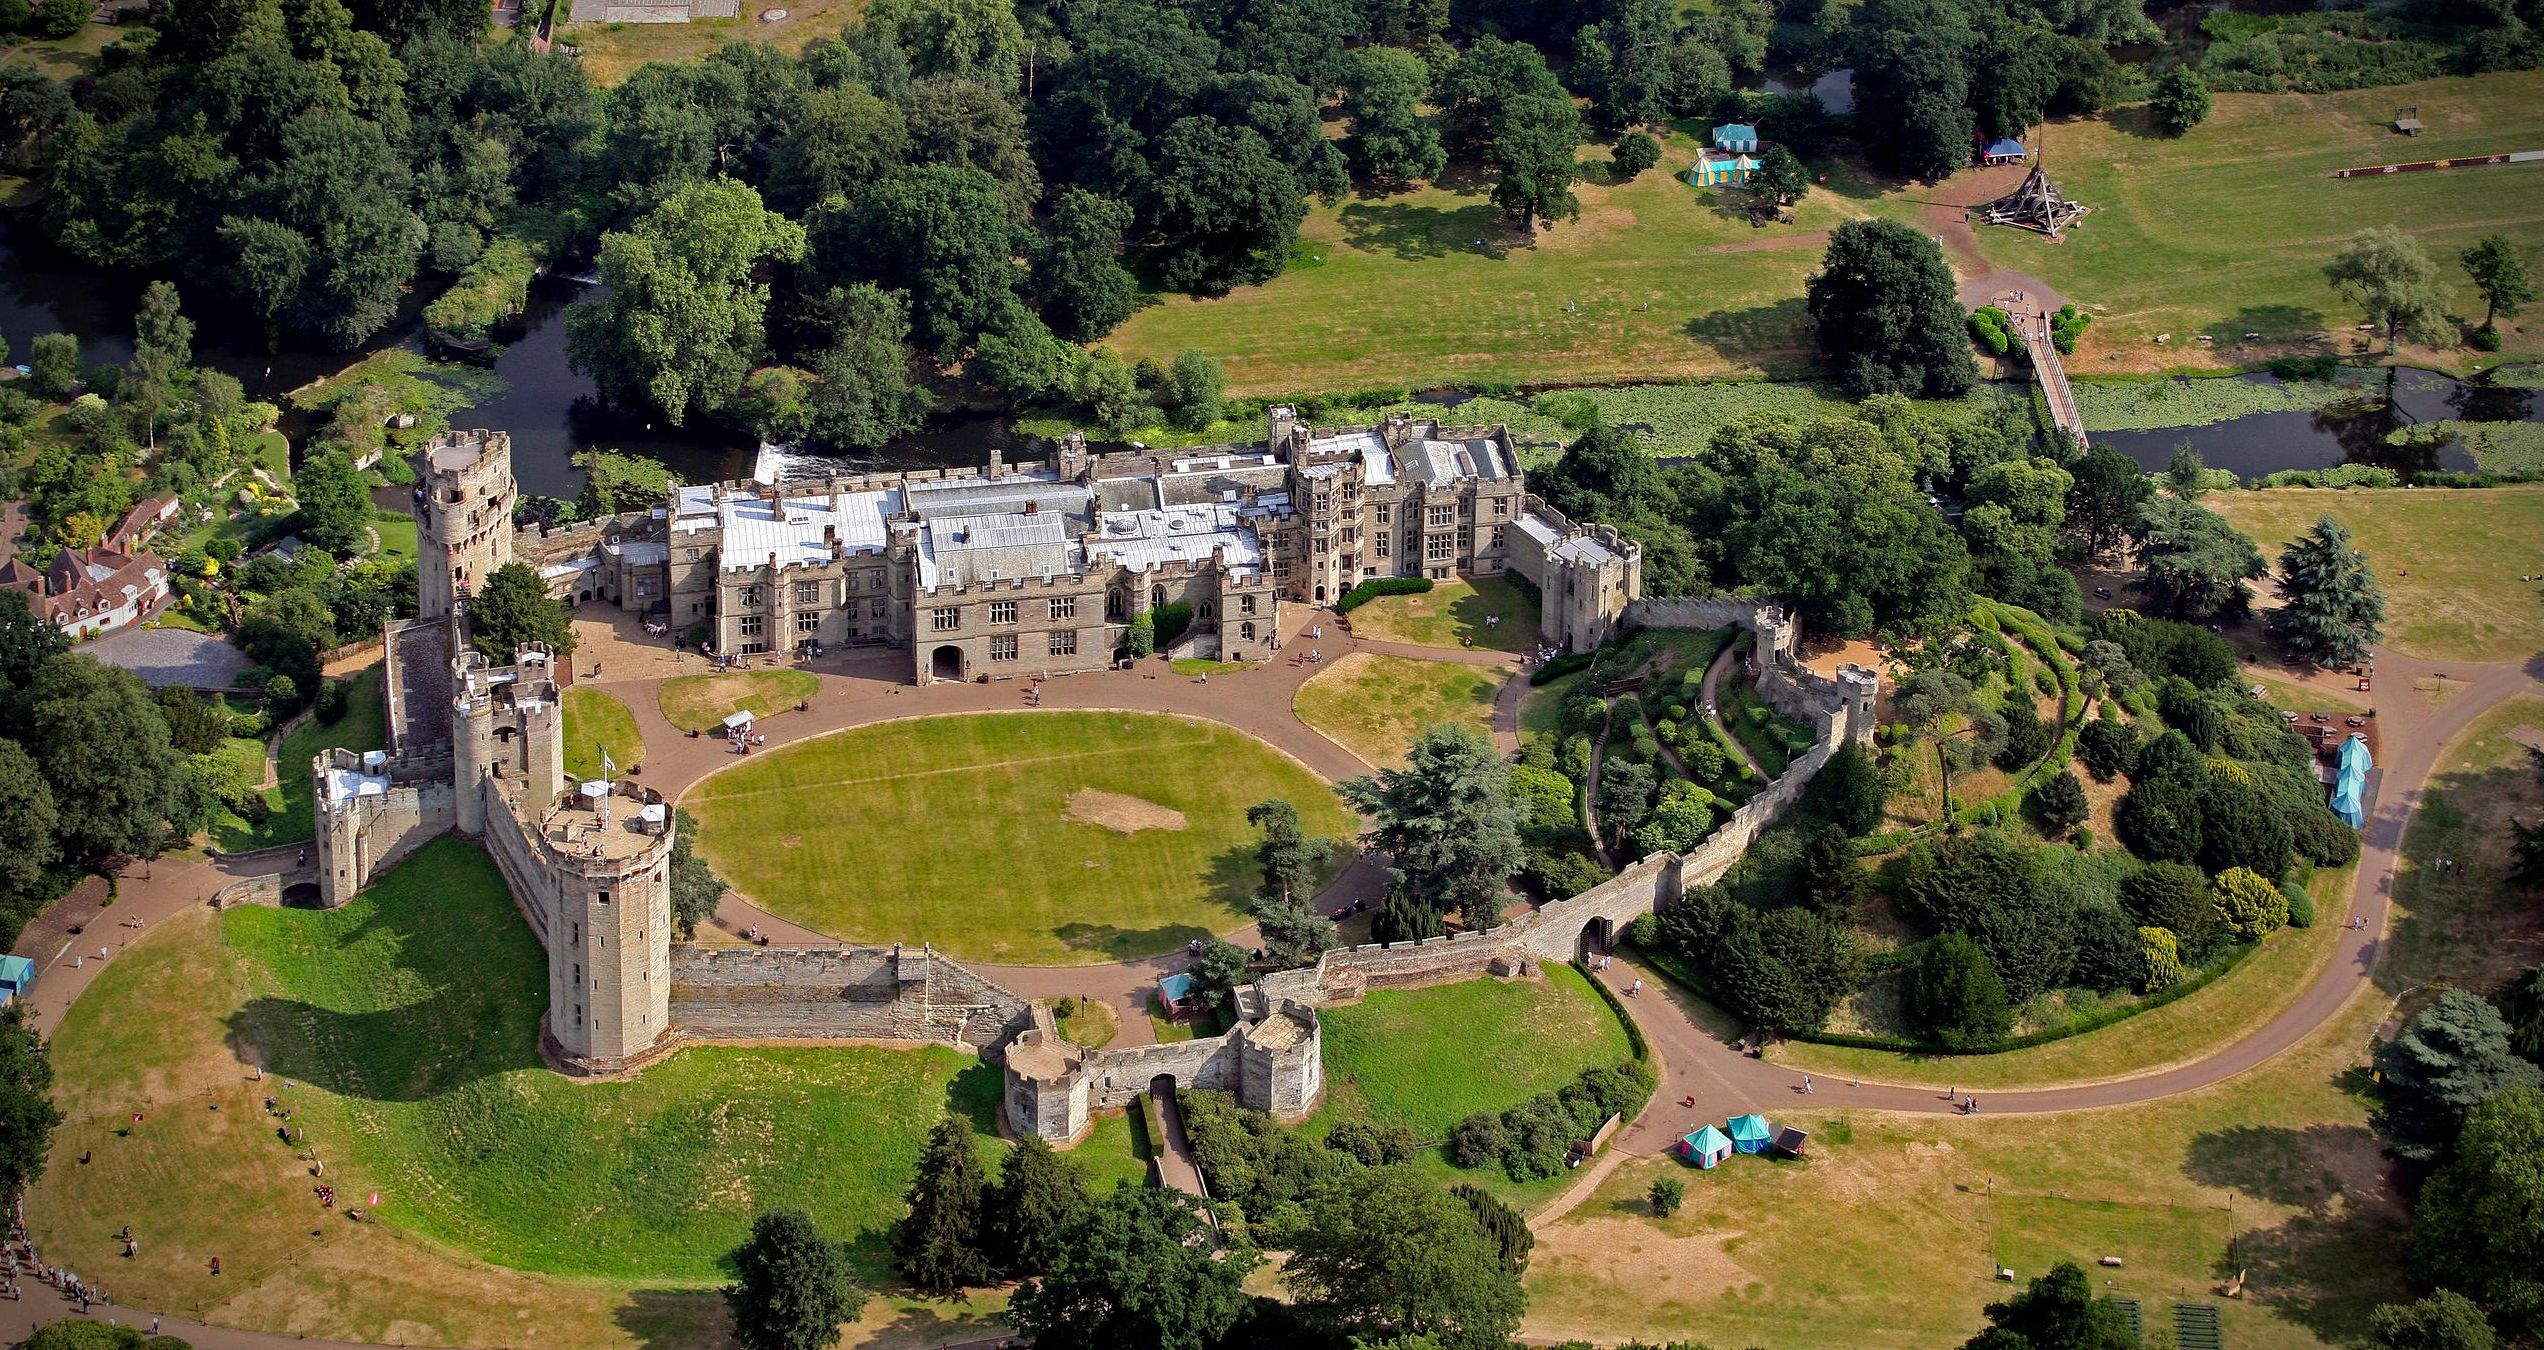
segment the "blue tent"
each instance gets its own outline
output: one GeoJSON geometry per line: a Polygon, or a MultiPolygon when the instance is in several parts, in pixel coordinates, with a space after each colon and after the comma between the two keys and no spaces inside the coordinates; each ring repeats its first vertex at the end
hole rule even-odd
{"type": "Polygon", "coordinates": [[[1733,1143],[1736,1152],[1744,1154],[1764,1153],[1771,1145],[1774,1132],[1764,1117],[1753,1113],[1732,1117],[1726,1123],[1726,1130],[1733,1143]]]}
{"type": "Polygon", "coordinates": [[[1729,123],[1713,128],[1712,135],[1713,148],[1720,151],[1740,153],[1758,153],[1761,149],[1761,141],[1756,128],[1751,124],[1729,123]]]}
{"type": "Polygon", "coordinates": [[[1711,1124],[1706,1124],[1679,1140],[1680,1155],[1701,1168],[1710,1170],[1734,1152],[1731,1140],[1711,1124]]]}
{"type": "Polygon", "coordinates": [[[2008,138],[1998,140],[1988,145],[1982,153],[1983,160],[1988,163],[2018,162],[2026,158],[2026,149],[2019,140],[2008,138]]]}
{"type": "Polygon", "coordinates": [[[1198,1010],[1198,1002],[1194,998],[1193,980],[1189,974],[1178,972],[1160,978],[1156,986],[1160,1001],[1170,1017],[1182,1017],[1198,1010]]]}
{"type": "Polygon", "coordinates": [[[36,969],[32,961],[25,957],[13,955],[0,955],[0,1007],[30,993],[36,977],[36,969]]]}
{"type": "Polygon", "coordinates": [[[2343,744],[2337,759],[2335,781],[2330,802],[2332,811],[2353,828],[2362,827],[2364,820],[2364,791],[2366,776],[2374,766],[2371,755],[2362,736],[2353,735],[2343,744]]]}

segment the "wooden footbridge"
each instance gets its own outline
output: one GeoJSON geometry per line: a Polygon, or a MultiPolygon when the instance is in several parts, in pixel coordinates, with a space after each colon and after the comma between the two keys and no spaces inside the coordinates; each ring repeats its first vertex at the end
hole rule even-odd
{"type": "Polygon", "coordinates": [[[2060,356],[2050,335],[2050,321],[2048,313],[2035,307],[2027,310],[2009,310],[2015,334],[2028,352],[2031,366],[2043,388],[2054,426],[2072,437],[2079,451],[2090,444],[2060,356]]]}

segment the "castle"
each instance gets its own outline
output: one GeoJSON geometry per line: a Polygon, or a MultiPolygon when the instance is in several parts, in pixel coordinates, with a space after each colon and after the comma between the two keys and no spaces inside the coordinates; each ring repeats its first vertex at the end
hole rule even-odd
{"type": "Polygon", "coordinates": [[[1172,654],[1259,660],[1279,645],[1282,604],[1331,604],[1358,583],[1383,577],[1522,576],[1545,595],[1543,637],[1581,651],[1610,637],[1640,588],[1640,548],[1609,529],[1576,527],[1529,494],[1506,428],[1456,430],[1398,415],[1377,426],[1317,431],[1275,407],[1264,444],[1163,453],[1091,453],[1081,437],[1065,439],[1050,462],[1010,467],[994,452],[984,471],[905,472],[797,483],[680,486],[662,507],[551,531],[479,532],[477,513],[509,502],[480,466],[509,457],[504,435],[455,432],[432,445],[419,507],[453,519],[454,552],[426,562],[429,596],[461,595],[495,566],[517,558],[536,566],[560,599],[610,603],[733,656],[876,644],[908,652],[915,683],[1107,668],[1142,619],[1179,636],[1172,654]]]}
{"type": "Polygon", "coordinates": [[[1778,607],[1744,600],[1644,601],[1639,547],[1608,527],[1575,525],[1526,493],[1506,431],[1452,432],[1407,419],[1319,436],[1275,410],[1266,449],[1094,457],[1073,439],[1049,467],[875,477],[799,486],[678,488],[664,507],[554,534],[513,530],[509,437],[484,431],[448,434],[429,446],[418,497],[422,615],[385,630],[386,749],[314,757],[318,903],[337,906],[430,839],[455,832],[484,846],[544,950],[550,978],[541,1052],[566,1073],[623,1073],[694,1041],[825,1038],[967,1044],[1004,1062],[1009,1127],[1065,1146],[1159,1081],[1230,1091],[1242,1104],[1290,1120],[1309,1115],[1323,1095],[1319,1007],[1389,983],[1514,973],[1606,943],[1620,924],[1722,874],[1750,839],[1790,803],[1840,740],[1871,737],[1875,677],[1851,667],[1826,680],[1794,661],[1795,627],[1778,607]],[[466,602],[495,569],[518,559],[538,566],[554,593],[706,626],[729,651],[785,650],[803,639],[907,646],[915,680],[970,678],[1011,661],[1056,671],[1105,665],[1134,617],[1189,604],[1194,651],[1251,656],[1274,645],[1281,603],[1330,599],[1371,576],[1512,573],[1540,588],[1545,639],[1582,651],[1629,627],[1748,627],[1758,635],[1761,694],[1782,711],[1816,722],[1820,744],[1692,853],[1647,857],[1611,881],[1485,934],[1346,950],[1238,990],[1236,1024],[1222,1035],[1163,1045],[1087,1051],[1060,1038],[1050,1012],[922,946],[716,949],[677,941],[670,907],[671,808],[657,793],[626,782],[574,782],[565,771],[561,695],[573,672],[536,646],[498,665],[468,642],[466,602]]]}

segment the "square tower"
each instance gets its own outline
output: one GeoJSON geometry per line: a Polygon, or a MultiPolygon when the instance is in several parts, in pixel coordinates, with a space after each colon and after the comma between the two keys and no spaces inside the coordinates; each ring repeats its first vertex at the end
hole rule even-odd
{"type": "Polygon", "coordinates": [[[518,494],[510,463],[509,433],[478,430],[448,432],[432,441],[424,451],[425,475],[418,489],[417,518],[421,556],[418,569],[420,618],[440,619],[453,611],[498,568],[513,561],[513,510],[518,494]]]}

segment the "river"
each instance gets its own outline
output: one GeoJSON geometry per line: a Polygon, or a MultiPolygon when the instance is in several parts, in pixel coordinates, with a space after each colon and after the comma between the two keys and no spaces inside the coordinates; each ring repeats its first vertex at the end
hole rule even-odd
{"type": "MultiPolygon", "coordinates": [[[[2093,443],[2125,453],[2152,472],[2164,469],[2177,446],[2190,444],[2209,466],[2250,478],[2285,469],[2322,469],[2353,462],[2386,467],[2404,475],[2433,470],[2470,470],[2478,467],[2459,441],[2451,439],[2433,446],[2401,450],[2386,442],[2393,431],[2443,420],[2486,422],[2544,421],[2534,391],[2458,380],[2435,372],[2406,368],[2392,372],[2390,400],[2364,390],[2361,397],[2314,410],[2254,413],[2203,426],[2089,432],[2093,443]]],[[[2256,384],[2277,384],[2277,378],[2265,372],[2231,377],[2256,384]]]]}

